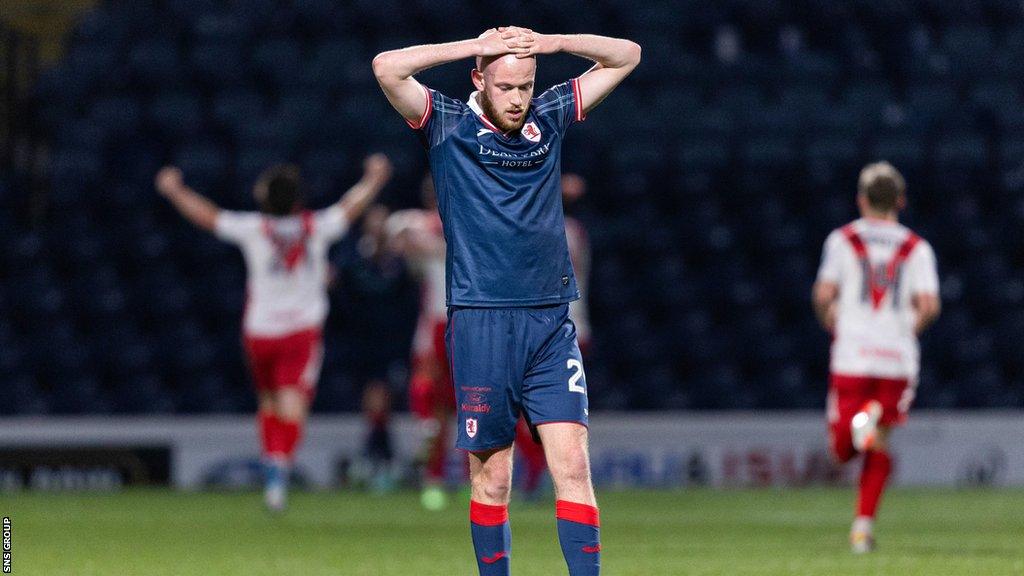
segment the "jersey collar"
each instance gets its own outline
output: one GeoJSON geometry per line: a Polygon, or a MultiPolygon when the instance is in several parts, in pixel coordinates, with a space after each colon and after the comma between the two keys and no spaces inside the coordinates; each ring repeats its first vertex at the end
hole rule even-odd
{"type": "Polygon", "coordinates": [[[501,131],[486,115],[483,110],[478,101],[480,91],[473,91],[468,98],[468,104],[471,109],[479,118],[486,127],[496,133],[510,138],[511,132],[506,133],[501,131]]]}
{"type": "Polygon", "coordinates": [[[864,222],[868,224],[879,225],[891,226],[900,224],[898,220],[892,220],[884,218],[875,217],[871,216],[862,216],[859,220],[864,222]]]}

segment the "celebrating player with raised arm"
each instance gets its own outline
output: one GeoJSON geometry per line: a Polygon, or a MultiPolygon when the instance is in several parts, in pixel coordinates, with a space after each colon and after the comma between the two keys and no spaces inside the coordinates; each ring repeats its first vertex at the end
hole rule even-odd
{"type": "Polygon", "coordinates": [[[418,131],[428,152],[447,243],[446,267],[448,315],[447,344],[456,396],[459,422],[457,446],[469,452],[472,492],[470,508],[471,531],[480,575],[510,575],[511,536],[507,513],[512,471],[512,447],[517,416],[523,412],[542,438],[555,486],[558,534],[571,576],[599,574],[600,566],[599,518],[589,470],[586,384],[575,328],[568,314],[568,303],[579,297],[567,247],[559,186],[561,141],[569,125],[582,120],[639,64],[641,48],[631,41],[591,35],[545,35],[523,27],[491,29],[478,38],[442,44],[417,46],[378,54],[373,61],[374,72],[389,101],[412,128],[418,131]],[[462,102],[421,85],[412,75],[431,67],[468,58],[477,58],[471,75],[476,91],[462,102]],[[537,54],[568,52],[596,62],[588,72],[533,97],[537,54]]]}
{"type": "Polygon", "coordinates": [[[155,186],[186,219],[223,240],[240,246],[248,269],[247,298],[243,324],[243,338],[258,395],[258,419],[265,469],[265,503],[271,511],[282,511],[286,505],[288,475],[315,390],[322,361],[322,327],[328,312],[327,290],[328,248],[346,233],[351,223],[360,216],[390,178],[391,166],[385,155],[375,154],[365,158],[363,176],[337,203],[321,211],[308,211],[303,208],[302,184],[297,167],[285,165],[275,166],[262,173],[253,190],[260,212],[232,212],[223,210],[184,184],[181,170],[168,166],[156,175],[155,186]]]}
{"type": "Polygon", "coordinates": [[[445,344],[447,317],[445,290],[445,265],[446,245],[438,212],[432,177],[428,173],[421,183],[421,197],[424,208],[398,211],[390,216],[387,223],[390,247],[403,256],[421,284],[420,312],[413,343],[409,396],[410,410],[418,420],[422,441],[423,466],[421,503],[426,509],[439,510],[447,506],[447,496],[444,489],[446,457],[450,448],[447,442],[455,409],[455,402],[445,344]]]}
{"type": "Polygon", "coordinates": [[[827,403],[831,448],[836,459],[845,463],[861,452],[864,456],[856,515],[850,534],[852,548],[855,553],[869,552],[874,548],[873,520],[892,466],[887,443],[890,428],[904,423],[914,397],[919,367],[919,335],[940,315],[939,285],[934,252],[929,243],[898,222],[898,214],[905,204],[905,181],[898,171],[886,162],[867,165],[860,174],[857,201],[862,218],[832,232],[825,243],[823,259],[813,291],[813,307],[823,326],[833,334],[830,389],[827,403]]]}

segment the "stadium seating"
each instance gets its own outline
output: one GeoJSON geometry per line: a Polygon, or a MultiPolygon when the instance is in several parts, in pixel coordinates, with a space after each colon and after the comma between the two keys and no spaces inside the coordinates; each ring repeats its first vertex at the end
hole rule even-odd
{"type": "MultiPolygon", "coordinates": [[[[210,0],[107,2],[84,18],[69,39],[65,59],[40,77],[34,95],[35,124],[50,146],[47,192],[41,201],[11,179],[0,184],[0,379],[0,414],[247,411],[253,407],[238,337],[245,278],[238,252],[192,230],[152,192],[152,175],[165,162],[181,166],[188,181],[228,209],[252,209],[250,186],[260,171],[274,162],[293,161],[304,167],[314,207],[331,202],[358,177],[360,159],[370,150],[386,149],[397,161],[397,181],[384,200],[396,209],[414,205],[425,161],[416,141],[377,90],[369,65],[374,52],[432,39],[474,36],[486,26],[514,19],[543,31],[594,31],[629,37],[644,45],[644,61],[632,77],[568,137],[564,167],[588,176],[591,192],[580,213],[590,230],[594,253],[591,303],[596,345],[589,366],[594,408],[765,409],[823,407],[828,338],[816,327],[807,302],[822,242],[829,230],[853,218],[856,173],[866,161],[888,158],[908,176],[911,201],[906,221],[934,242],[940,262],[947,313],[925,339],[920,404],[938,408],[1024,405],[1024,285],[1019,277],[1024,236],[1024,139],[1024,15],[1017,1],[884,0],[781,2],[628,2],[458,3],[458,19],[427,2],[298,0],[227,3],[210,0]]],[[[395,284],[400,303],[353,299],[350,286],[335,288],[318,410],[357,410],[359,384],[371,375],[389,374],[400,384],[417,294],[395,284]],[[365,310],[375,310],[397,333],[370,329],[365,310]]],[[[426,71],[421,80],[459,99],[469,92],[466,63],[426,71]]],[[[572,57],[554,56],[540,65],[539,83],[551,84],[586,68],[572,57]]],[[[357,260],[351,239],[333,257],[342,271],[357,260]]]]}

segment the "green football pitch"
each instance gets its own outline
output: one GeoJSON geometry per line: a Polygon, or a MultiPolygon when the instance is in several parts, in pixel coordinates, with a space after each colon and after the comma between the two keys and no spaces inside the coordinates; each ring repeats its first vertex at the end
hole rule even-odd
{"type": "MultiPolygon", "coordinates": [[[[146,575],[447,576],[476,574],[467,526],[467,505],[463,502],[439,513],[423,511],[414,493],[375,496],[361,493],[301,493],[293,495],[290,511],[276,518],[263,512],[257,493],[180,493],[156,490],[135,490],[113,495],[51,495],[24,493],[0,495],[0,514],[11,518],[13,575],[146,575]]],[[[895,490],[888,494],[876,531],[880,549],[870,556],[851,556],[846,541],[852,494],[849,490],[817,489],[810,490],[613,492],[601,493],[603,573],[610,576],[695,575],[916,575],[939,576],[1024,575],[1024,490],[895,490]]],[[[566,575],[556,536],[552,503],[512,505],[513,573],[520,575],[566,575]]]]}

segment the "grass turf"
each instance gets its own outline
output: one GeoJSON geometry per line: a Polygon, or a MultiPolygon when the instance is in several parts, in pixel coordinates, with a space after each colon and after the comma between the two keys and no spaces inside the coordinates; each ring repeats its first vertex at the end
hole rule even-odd
{"type": "MultiPolygon", "coordinates": [[[[375,496],[359,493],[302,493],[293,495],[290,511],[277,518],[265,514],[256,493],[179,493],[163,490],[134,490],[111,495],[21,493],[0,495],[0,515],[10,516],[13,524],[13,575],[147,575],[242,575],[447,576],[476,574],[467,525],[467,506],[463,502],[437,514],[420,509],[416,493],[375,496]]],[[[697,575],[858,575],[945,576],[1024,575],[1024,490],[894,490],[888,493],[876,531],[880,551],[862,558],[850,555],[846,539],[853,498],[852,490],[811,489],[803,490],[726,491],[602,492],[603,573],[612,576],[697,575]]],[[[566,575],[555,531],[552,504],[513,504],[511,511],[513,534],[513,573],[520,575],[566,575]]]]}

